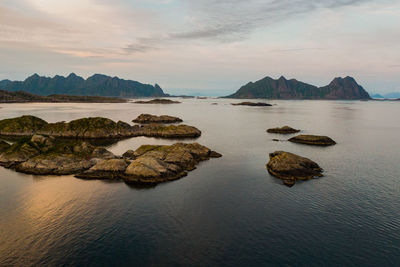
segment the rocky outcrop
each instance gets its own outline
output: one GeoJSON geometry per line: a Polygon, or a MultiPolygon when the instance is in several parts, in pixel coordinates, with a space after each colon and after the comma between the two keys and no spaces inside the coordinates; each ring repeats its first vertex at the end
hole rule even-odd
{"type": "Polygon", "coordinates": [[[187,175],[188,171],[193,170],[200,161],[207,160],[212,157],[222,157],[219,153],[212,151],[208,148],[196,143],[188,144],[178,143],[170,146],[154,145],[143,145],[134,151],[130,150],[123,154],[129,157],[124,159],[103,161],[94,166],[91,169],[75,176],[80,178],[95,179],[123,179],[126,183],[143,184],[154,184],[177,179],[187,175]],[[129,159],[133,159],[131,162],[129,159]]]}
{"type": "Polygon", "coordinates": [[[285,185],[293,186],[297,180],[308,180],[313,178],[322,176],[323,171],[318,164],[307,158],[302,157],[288,152],[281,151],[277,151],[269,154],[270,160],[266,166],[269,173],[278,178],[282,179],[285,185]]]}
{"type": "Polygon", "coordinates": [[[157,123],[162,124],[173,123],[177,123],[182,122],[182,119],[176,117],[165,115],[158,116],[149,114],[142,114],[137,117],[137,118],[133,120],[133,122],[141,124],[157,123]]]}
{"type": "Polygon", "coordinates": [[[153,124],[149,124],[141,127],[139,131],[139,135],[144,136],[150,137],[167,138],[195,138],[200,136],[201,135],[201,131],[195,127],[186,125],[165,125],[153,124]]]}
{"type": "Polygon", "coordinates": [[[74,174],[88,169],[101,160],[113,158],[117,158],[112,153],[103,148],[93,146],[84,141],[75,141],[57,140],[52,137],[48,137],[35,135],[31,138],[25,138],[15,143],[2,153],[0,155],[0,165],[14,169],[19,172],[42,175],[57,175],[74,174]]]}
{"type": "Polygon", "coordinates": [[[95,117],[78,119],[68,122],[63,122],[49,123],[39,118],[32,116],[23,116],[17,118],[0,120],[0,135],[7,136],[11,136],[28,137],[37,134],[50,136],[60,138],[91,139],[117,139],[140,136],[145,136],[163,138],[194,138],[201,135],[201,131],[192,126],[182,125],[170,125],[148,124],[143,126],[133,125],[120,121],[116,122],[107,118],[95,117]]]}
{"type": "Polygon", "coordinates": [[[300,132],[300,130],[292,128],[288,126],[282,126],[284,127],[271,128],[267,130],[268,133],[285,134],[291,134],[295,133],[300,132]]]}
{"type": "Polygon", "coordinates": [[[272,106],[271,104],[260,102],[242,102],[240,103],[233,103],[230,105],[239,106],[272,106]]]}
{"type": "Polygon", "coordinates": [[[2,140],[0,140],[0,153],[1,153],[8,149],[11,145],[8,143],[2,140]]]}
{"type": "Polygon", "coordinates": [[[136,101],[132,103],[141,104],[173,104],[182,103],[178,101],[174,101],[169,99],[152,99],[154,100],[144,101],[136,101]]]}
{"type": "Polygon", "coordinates": [[[326,136],[306,135],[299,135],[289,139],[288,141],[296,143],[319,146],[329,146],[334,145],[337,143],[335,141],[330,138],[326,136]]]}

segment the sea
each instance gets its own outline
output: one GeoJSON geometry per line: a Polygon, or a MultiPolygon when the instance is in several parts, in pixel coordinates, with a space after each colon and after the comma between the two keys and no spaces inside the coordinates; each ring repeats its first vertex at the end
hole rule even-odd
{"type": "Polygon", "coordinates": [[[70,176],[37,176],[22,174],[0,167],[0,266],[400,266],[400,102],[358,101],[254,100],[274,104],[269,107],[232,106],[240,100],[224,99],[185,99],[180,104],[150,105],[127,103],[100,104],[53,103],[0,104],[0,119],[11,118],[23,115],[33,115],[52,122],[99,116],[131,123],[141,113],[178,116],[184,120],[184,124],[195,126],[203,132],[200,138],[182,141],[140,137],[122,140],[106,147],[117,155],[145,144],[172,144],[178,142],[197,142],[221,153],[223,157],[202,162],[184,178],[152,187],[136,187],[120,181],[81,180],[70,176]],[[290,152],[312,159],[324,169],[324,177],[296,183],[293,187],[284,186],[281,180],[270,175],[266,169],[270,153],[280,150],[290,152]],[[287,142],[292,135],[268,134],[266,129],[286,125],[301,129],[303,134],[327,135],[338,143],[329,147],[317,147],[287,142]]]}

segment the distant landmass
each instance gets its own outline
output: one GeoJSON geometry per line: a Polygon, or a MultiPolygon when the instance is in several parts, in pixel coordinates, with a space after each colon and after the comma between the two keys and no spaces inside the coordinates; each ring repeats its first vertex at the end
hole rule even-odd
{"type": "Polygon", "coordinates": [[[258,81],[249,83],[242,87],[235,93],[225,97],[228,98],[236,98],[249,99],[253,98],[276,99],[316,99],[339,100],[348,100],[371,99],[371,98],[366,90],[356,82],[354,78],[350,77],[340,78],[342,77],[335,78],[328,86],[319,87],[293,79],[288,80],[283,76],[276,80],[270,77],[266,77],[258,81]]]}
{"type": "Polygon", "coordinates": [[[72,73],[69,76],[65,77],[57,75],[52,78],[40,76],[37,74],[32,75],[23,81],[16,81],[4,80],[0,81],[0,90],[4,90],[13,92],[22,91],[42,96],[55,95],[97,96],[122,97],[159,97],[166,96],[158,84],[153,85],[145,84],[135,81],[121,79],[117,77],[112,77],[100,74],[96,74],[86,79],[86,80],[72,73]]]}
{"type": "Polygon", "coordinates": [[[61,103],[65,102],[84,103],[123,103],[128,101],[122,98],[113,97],[91,96],[83,96],[61,95],[57,95],[41,96],[32,94],[22,91],[13,92],[2,90],[0,90],[0,103],[28,103],[32,102],[49,103],[61,103]]]}

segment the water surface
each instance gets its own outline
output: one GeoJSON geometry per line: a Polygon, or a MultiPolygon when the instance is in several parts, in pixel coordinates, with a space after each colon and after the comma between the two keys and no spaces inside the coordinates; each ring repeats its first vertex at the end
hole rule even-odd
{"type": "MultiPolygon", "coordinates": [[[[0,167],[0,266],[59,265],[121,266],[136,265],[256,266],[265,265],[398,266],[400,262],[400,137],[400,103],[390,102],[328,101],[268,101],[276,105],[272,107],[256,107],[230,106],[231,99],[184,99],[182,104],[170,105],[108,104],[0,104],[0,119],[28,114],[40,117],[50,122],[71,120],[83,117],[98,116],[130,122],[141,113],[164,114],[181,117],[186,124],[193,125],[202,130],[202,136],[195,141],[223,154],[222,158],[203,162],[185,178],[145,189],[131,187],[121,182],[87,181],[68,176],[48,177],[24,175],[0,167]],[[315,161],[325,170],[324,177],[306,182],[300,182],[291,188],[284,186],[280,180],[269,175],[265,168],[269,152],[283,150],[299,154],[315,161]],[[273,142],[272,138],[287,139],[293,135],[283,136],[265,133],[266,129],[285,125],[301,129],[303,133],[328,135],[339,143],[331,147],[313,147],[285,142],[273,142]]],[[[118,155],[143,144],[170,144],[176,141],[141,137],[124,140],[108,148],[118,155]]]]}

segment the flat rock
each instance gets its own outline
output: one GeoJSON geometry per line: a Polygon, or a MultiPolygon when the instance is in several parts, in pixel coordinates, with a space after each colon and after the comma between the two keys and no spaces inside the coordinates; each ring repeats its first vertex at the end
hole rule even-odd
{"type": "Polygon", "coordinates": [[[76,177],[80,178],[91,179],[120,179],[124,173],[130,162],[124,159],[107,159],[109,160],[104,160],[99,162],[88,170],[82,173],[76,175],[76,177]]]}
{"type": "Polygon", "coordinates": [[[133,121],[133,122],[142,124],[157,123],[165,124],[168,123],[177,123],[182,122],[182,119],[176,117],[165,115],[158,116],[149,114],[141,114],[134,120],[133,121]]]}
{"type": "Polygon", "coordinates": [[[277,151],[269,155],[270,159],[266,167],[270,174],[274,176],[283,180],[285,185],[292,186],[298,180],[308,180],[313,178],[322,176],[323,171],[319,166],[319,165],[311,160],[292,153],[281,151],[277,151]]]}
{"type": "Polygon", "coordinates": [[[335,141],[330,138],[326,136],[306,135],[299,135],[289,139],[288,141],[296,143],[319,146],[329,146],[334,145],[337,143],[335,141]]]}
{"type": "Polygon", "coordinates": [[[180,125],[168,125],[152,124],[148,124],[142,126],[139,131],[139,135],[150,137],[167,138],[195,138],[201,136],[201,131],[195,127],[182,124],[180,125]]]}
{"type": "Polygon", "coordinates": [[[292,128],[288,126],[282,126],[284,127],[271,128],[266,131],[269,133],[286,134],[290,134],[300,132],[300,130],[292,128]]]}
{"type": "Polygon", "coordinates": [[[239,106],[272,106],[271,104],[260,102],[241,102],[239,103],[233,103],[230,105],[239,106]]]}
{"type": "Polygon", "coordinates": [[[133,103],[140,104],[173,104],[182,103],[178,101],[174,101],[169,99],[152,99],[154,100],[142,101],[144,100],[138,101],[133,102],[133,103]]]}

